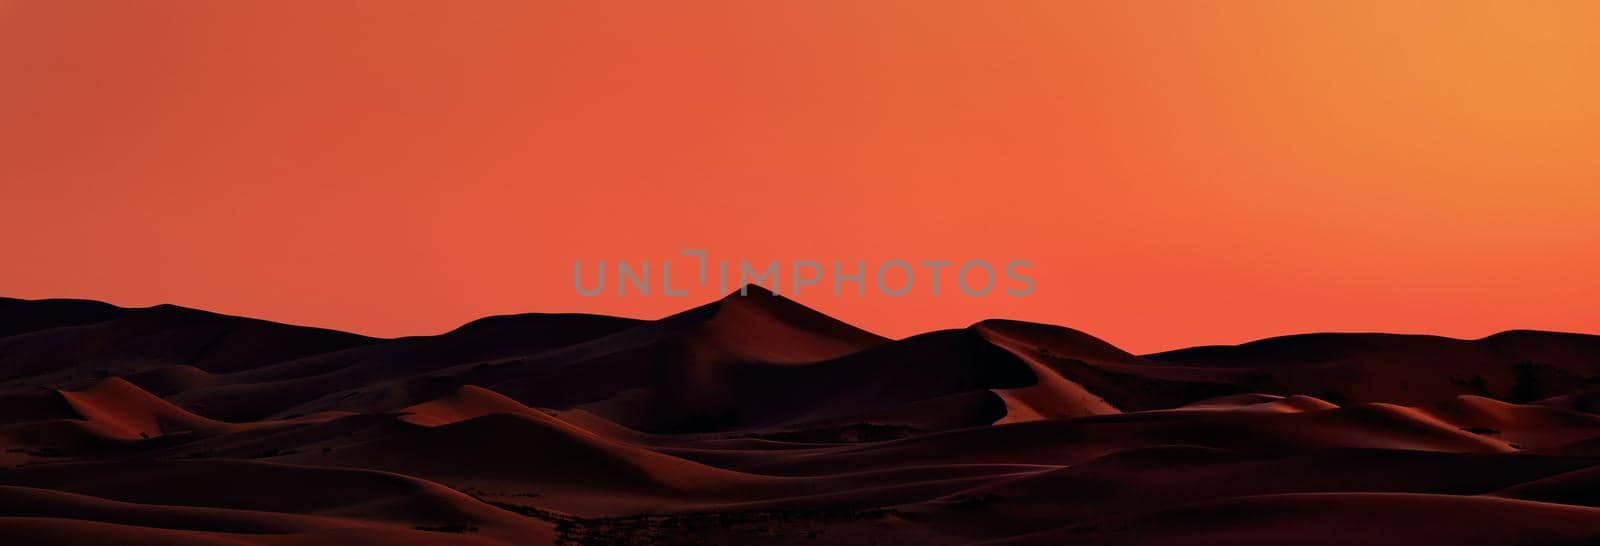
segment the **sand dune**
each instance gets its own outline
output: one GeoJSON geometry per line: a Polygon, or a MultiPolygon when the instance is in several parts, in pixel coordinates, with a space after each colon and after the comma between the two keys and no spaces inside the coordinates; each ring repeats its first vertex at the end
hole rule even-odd
{"type": "Polygon", "coordinates": [[[1378,334],[1313,334],[1139,356],[1072,328],[999,319],[890,341],[757,288],[654,321],[553,313],[482,318],[440,335],[383,340],[166,306],[135,310],[79,300],[0,301],[0,543],[34,544],[320,545],[325,544],[753,544],[1591,544],[1600,538],[1600,417],[1591,412],[1600,373],[1600,337],[1519,330],[1476,340],[1378,334]]]}
{"type": "Polygon", "coordinates": [[[91,302],[53,300],[26,302],[11,299],[9,305],[0,305],[0,324],[15,324],[13,333],[0,337],[0,385],[45,382],[74,388],[106,375],[126,376],[152,369],[181,364],[214,373],[234,372],[291,359],[373,343],[371,338],[323,329],[299,327],[166,305],[140,309],[122,309],[91,302]],[[37,305],[49,319],[28,318],[37,305]],[[65,314],[60,308],[75,310],[65,314]]]}
{"type": "Polygon", "coordinates": [[[401,409],[401,421],[427,426],[435,426],[455,423],[487,415],[502,413],[522,416],[537,419],[544,419],[543,414],[534,409],[487,389],[469,385],[464,385],[454,392],[440,398],[401,409]]]}
{"type": "Polygon", "coordinates": [[[1339,406],[1314,397],[1302,395],[1281,396],[1256,393],[1250,393],[1209,399],[1185,405],[1170,411],[1253,411],[1289,413],[1330,410],[1339,406]]]}
{"type": "Polygon", "coordinates": [[[1214,373],[1233,377],[1229,380],[1250,391],[1278,394],[1312,394],[1336,403],[1363,401],[1421,405],[1446,402],[1460,395],[1480,395],[1522,404],[1578,391],[1600,377],[1600,363],[1593,356],[1600,348],[1600,338],[1588,335],[1531,331],[1509,331],[1477,340],[1460,340],[1435,336],[1380,334],[1310,334],[1266,339],[1237,346],[1198,347],[1145,356],[1164,365],[1192,368],[1195,373],[1214,373]]]}
{"type": "Polygon", "coordinates": [[[227,426],[223,423],[193,414],[147,392],[121,378],[109,378],[80,391],[57,391],[74,411],[108,435],[121,438],[150,438],[177,431],[219,431],[227,426]]]}
{"type": "Polygon", "coordinates": [[[436,484],[390,474],[234,461],[62,464],[11,471],[0,476],[21,486],[0,487],[0,502],[6,517],[33,520],[34,524],[0,523],[0,535],[68,544],[93,536],[156,543],[292,544],[337,543],[337,537],[363,541],[394,537],[404,543],[512,544],[553,535],[548,525],[503,511],[436,484]],[[476,530],[468,537],[429,534],[425,529],[470,526],[476,530]],[[204,481],[187,481],[187,477],[208,476],[204,481]]]}

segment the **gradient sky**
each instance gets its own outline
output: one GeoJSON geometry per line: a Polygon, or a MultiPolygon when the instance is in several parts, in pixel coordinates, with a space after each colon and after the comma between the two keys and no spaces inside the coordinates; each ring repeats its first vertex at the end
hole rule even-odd
{"type": "Polygon", "coordinates": [[[1037,288],[1030,298],[943,296],[835,298],[819,289],[799,301],[895,338],[997,316],[1073,325],[1137,352],[1309,331],[1400,331],[1475,337],[1514,327],[1600,332],[1600,2],[683,2],[510,2],[290,1],[232,2],[0,1],[0,294],[16,297],[81,297],[139,306],[163,302],[385,336],[436,333],[483,314],[565,310],[655,318],[717,296],[579,298],[570,284],[573,259],[670,259],[683,247],[734,260],[1030,259],[1037,288]]]}

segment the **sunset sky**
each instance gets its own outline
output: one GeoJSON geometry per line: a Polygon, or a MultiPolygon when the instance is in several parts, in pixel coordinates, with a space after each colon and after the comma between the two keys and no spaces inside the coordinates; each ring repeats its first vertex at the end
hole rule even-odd
{"type": "Polygon", "coordinates": [[[532,311],[588,312],[654,318],[717,298],[713,290],[685,297],[579,296],[572,287],[572,261],[674,259],[682,248],[706,248],[714,260],[1031,260],[1032,296],[834,297],[821,287],[798,301],[892,338],[999,317],[1071,325],[1138,352],[1310,331],[1395,331],[1478,337],[1511,327],[1600,332],[1600,2],[683,2],[238,2],[0,1],[0,296],[94,298],[130,307],[166,303],[384,336],[437,333],[482,315],[532,311]]]}

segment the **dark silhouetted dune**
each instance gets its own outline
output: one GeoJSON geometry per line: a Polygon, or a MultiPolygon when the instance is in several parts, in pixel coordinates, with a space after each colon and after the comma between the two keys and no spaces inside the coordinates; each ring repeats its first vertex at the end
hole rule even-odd
{"type": "Polygon", "coordinates": [[[1477,340],[1460,340],[1435,336],[1380,334],[1309,334],[1266,339],[1236,346],[1197,347],[1146,356],[1150,359],[1165,364],[1203,369],[1212,373],[1227,373],[1242,389],[1277,394],[1312,394],[1336,403],[1351,401],[1389,402],[1415,405],[1445,402],[1459,395],[1480,395],[1522,404],[1571,393],[1600,381],[1600,338],[1587,335],[1530,331],[1509,331],[1477,340]]]}

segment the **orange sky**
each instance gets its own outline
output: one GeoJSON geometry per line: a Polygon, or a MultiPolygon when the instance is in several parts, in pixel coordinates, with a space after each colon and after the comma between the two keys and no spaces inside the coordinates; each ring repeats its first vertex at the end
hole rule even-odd
{"type": "Polygon", "coordinates": [[[667,259],[690,247],[732,260],[1030,259],[1037,288],[1030,297],[833,297],[821,288],[800,301],[892,337],[999,316],[1076,326],[1137,352],[1319,330],[1383,330],[1474,337],[1513,327],[1600,332],[1600,32],[1600,2],[691,2],[670,10],[665,2],[116,2],[0,0],[0,294],[17,297],[84,297],[137,306],[163,302],[380,335],[433,334],[480,315],[537,310],[657,317],[715,297],[579,297],[570,284],[573,259],[667,259]]]}

